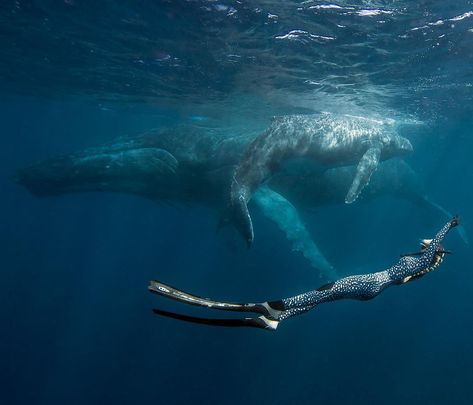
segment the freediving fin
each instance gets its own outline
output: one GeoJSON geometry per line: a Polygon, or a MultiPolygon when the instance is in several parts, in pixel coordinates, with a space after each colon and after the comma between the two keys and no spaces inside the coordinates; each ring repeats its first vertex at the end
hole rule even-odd
{"type": "Polygon", "coordinates": [[[148,289],[150,292],[187,304],[209,308],[231,311],[246,312],[252,312],[262,314],[264,315],[269,313],[269,311],[263,304],[243,303],[232,303],[214,300],[193,295],[155,280],[151,280],[148,289]]]}
{"type": "Polygon", "coordinates": [[[192,323],[224,327],[253,327],[272,331],[276,330],[279,322],[274,320],[270,320],[263,316],[255,318],[247,318],[233,319],[229,318],[225,319],[213,318],[204,318],[193,316],[176,313],[155,308],[152,312],[158,315],[170,318],[192,323]]]}

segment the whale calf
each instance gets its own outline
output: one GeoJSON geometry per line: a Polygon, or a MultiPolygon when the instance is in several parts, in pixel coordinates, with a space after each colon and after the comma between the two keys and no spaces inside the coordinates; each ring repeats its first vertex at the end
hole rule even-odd
{"type": "Polygon", "coordinates": [[[317,163],[325,168],[357,164],[357,170],[345,197],[345,203],[353,203],[368,182],[379,162],[396,156],[400,156],[412,151],[412,145],[407,139],[398,135],[391,126],[366,118],[326,113],[311,115],[292,115],[275,118],[269,128],[252,142],[245,150],[233,174],[232,179],[227,221],[231,221],[250,247],[254,237],[253,226],[247,204],[258,187],[283,167],[285,163],[295,159],[307,159],[317,163]]]}

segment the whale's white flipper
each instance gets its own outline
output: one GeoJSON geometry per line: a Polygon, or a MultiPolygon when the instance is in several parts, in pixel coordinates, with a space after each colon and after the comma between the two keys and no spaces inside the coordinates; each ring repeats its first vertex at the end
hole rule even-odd
{"type": "Polygon", "coordinates": [[[286,199],[283,196],[266,186],[261,186],[254,195],[254,200],[267,218],[276,223],[281,230],[285,233],[287,239],[292,242],[292,249],[302,253],[306,259],[308,259],[313,267],[320,271],[320,275],[327,280],[333,280],[338,277],[334,268],[324,256],[312,239],[300,217],[295,207],[286,199]]]}
{"type": "Polygon", "coordinates": [[[353,181],[345,199],[345,203],[353,203],[357,198],[363,189],[369,182],[371,176],[376,169],[378,165],[381,153],[381,147],[377,146],[373,146],[367,150],[360,160],[356,172],[355,177],[353,181]]]}

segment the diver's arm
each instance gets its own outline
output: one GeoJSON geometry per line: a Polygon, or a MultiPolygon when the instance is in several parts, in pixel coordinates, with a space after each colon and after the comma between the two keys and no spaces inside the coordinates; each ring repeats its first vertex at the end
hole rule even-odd
{"type": "Polygon", "coordinates": [[[441,244],[443,240],[451,228],[458,226],[459,222],[458,217],[455,217],[444,225],[432,240],[426,241],[427,247],[422,251],[420,256],[416,257],[412,256],[403,256],[398,263],[387,270],[391,279],[397,284],[405,282],[422,275],[432,270],[439,265],[445,253],[449,253],[444,250],[441,244]],[[436,254],[438,259],[436,261],[436,254]]]}
{"type": "Polygon", "coordinates": [[[431,262],[433,258],[435,253],[440,247],[441,243],[451,228],[455,227],[459,225],[459,219],[456,215],[453,219],[446,223],[436,235],[424,253],[420,258],[424,262],[431,262]]]}
{"type": "Polygon", "coordinates": [[[439,264],[433,259],[436,254],[445,254],[441,244],[449,230],[459,224],[459,218],[455,217],[443,226],[419,257],[403,256],[398,263],[386,270],[375,273],[349,276],[341,279],[322,287],[317,290],[311,291],[292,297],[281,300],[283,309],[286,311],[296,308],[300,308],[313,307],[321,303],[343,299],[369,300],[375,297],[383,291],[387,287],[405,282],[417,276],[422,275],[434,268],[439,264]]]}

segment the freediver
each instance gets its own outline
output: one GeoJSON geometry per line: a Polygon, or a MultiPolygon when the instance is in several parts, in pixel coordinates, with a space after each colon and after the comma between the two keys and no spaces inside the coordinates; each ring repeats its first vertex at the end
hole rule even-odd
{"type": "Polygon", "coordinates": [[[404,254],[396,264],[385,270],[373,273],[348,276],[322,286],[315,290],[306,292],[289,298],[259,303],[230,303],[203,298],[192,295],[156,281],[151,281],[148,289],[153,293],[188,304],[227,311],[250,312],[261,315],[257,317],[236,319],[219,319],[203,318],[154,309],[155,314],[190,322],[218,326],[239,327],[243,326],[260,328],[268,330],[276,330],[280,322],[290,317],[304,313],[314,308],[319,304],[344,299],[369,300],[374,298],[387,288],[394,285],[400,285],[419,278],[438,267],[446,254],[451,253],[443,248],[442,242],[449,230],[459,224],[459,218],[455,216],[441,228],[434,238],[429,240],[425,239],[421,241],[421,251],[414,253],[404,254]]]}

